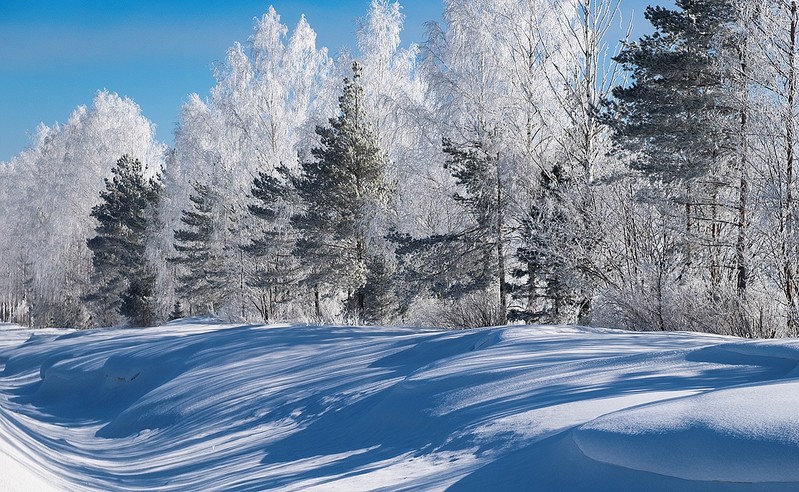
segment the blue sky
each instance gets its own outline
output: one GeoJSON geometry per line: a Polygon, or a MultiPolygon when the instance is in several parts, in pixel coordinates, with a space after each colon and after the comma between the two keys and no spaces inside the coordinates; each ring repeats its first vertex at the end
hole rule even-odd
{"type": "MultiPolygon", "coordinates": [[[[213,83],[211,66],[224,58],[226,50],[236,41],[246,41],[252,29],[253,21],[268,9],[269,1],[242,0],[228,1],[196,0],[0,0],[0,137],[0,161],[8,160],[29,144],[29,136],[40,122],[50,125],[64,121],[76,106],[90,103],[96,90],[105,89],[129,97],[139,104],[144,115],[156,124],[158,139],[170,144],[179,107],[192,91],[205,96],[213,83]]],[[[303,12],[318,35],[318,45],[327,47],[334,53],[353,45],[357,19],[365,14],[370,0],[273,0],[272,4],[281,16],[283,23],[293,27],[303,12]]],[[[400,0],[406,17],[404,43],[422,41],[425,21],[441,19],[441,3],[434,0],[400,0]]],[[[646,29],[639,15],[647,3],[641,0],[621,0],[624,14],[636,11],[636,29],[646,29]]]]}

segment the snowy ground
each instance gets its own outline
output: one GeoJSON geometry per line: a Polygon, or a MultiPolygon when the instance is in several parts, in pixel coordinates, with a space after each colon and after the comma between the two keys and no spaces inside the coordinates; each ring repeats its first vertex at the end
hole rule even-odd
{"type": "Polygon", "coordinates": [[[218,325],[192,320],[151,329],[71,332],[25,330],[0,324],[0,490],[476,490],[637,490],[658,491],[734,490],[783,491],[799,489],[799,341],[747,342],[729,338],[687,333],[647,334],[564,327],[514,327],[452,332],[383,328],[218,325]]]}

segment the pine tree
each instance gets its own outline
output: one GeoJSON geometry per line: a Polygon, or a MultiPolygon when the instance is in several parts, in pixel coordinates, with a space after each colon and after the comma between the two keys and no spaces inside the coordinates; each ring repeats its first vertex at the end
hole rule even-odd
{"type": "Polygon", "coordinates": [[[279,168],[280,178],[263,172],[254,180],[251,192],[257,202],[248,206],[250,214],[258,220],[257,234],[250,243],[243,248],[246,253],[255,259],[255,271],[249,283],[250,287],[257,289],[262,293],[263,298],[259,304],[262,317],[265,322],[275,319],[278,306],[292,301],[296,296],[296,287],[299,282],[300,265],[297,257],[292,254],[297,239],[296,232],[289,222],[292,208],[296,207],[297,196],[286,179],[289,175],[287,168],[279,168]]]}
{"type": "Polygon", "coordinates": [[[96,290],[88,296],[88,300],[93,302],[101,309],[113,309],[132,323],[142,326],[151,325],[155,320],[155,307],[154,296],[155,273],[148,264],[146,253],[148,238],[158,223],[156,213],[162,187],[156,178],[146,180],[140,161],[126,155],[117,161],[111,180],[105,179],[105,190],[100,193],[101,202],[92,209],[91,216],[97,220],[96,235],[86,242],[92,253],[93,274],[96,290]]]}
{"type": "Polygon", "coordinates": [[[657,195],[649,197],[676,219],[668,228],[682,257],[675,285],[665,286],[687,296],[695,284],[702,285],[713,309],[726,314],[727,329],[739,334],[751,333],[753,317],[745,313],[752,255],[750,248],[750,181],[752,174],[751,84],[754,77],[750,65],[751,17],[759,7],[750,3],[725,0],[678,0],[674,10],[657,7],[647,9],[645,15],[656,29],[654,34],[642,37],[637,43],[628,43],[616,58],[633,77],[635,83],[613,89],[614,100],[608,104],[614,141],[632,157],[634,167],[658,184],[657,195]]]}
{"type": "Polygon", "coordinates": [[[176,289],[179,296],[189,301],[191,312],[198,315],[215,314],[224,293],[222,287],[225,276],[224,264],[221,252],[215,250],[216,238],[215,195],[209,187],[198,183],[193,184],[194,193],[189,196],[193,210],[183,210],[180,220],[185,227],[174,231],[174,248],[178,255],[169,259],[171,263],[181,266],[183,270],[177,276],[178,284],[176,289]]]}
{"type": "Polygon", "coordinates": [[[678,0],[678,11],[659,7],[647,7],[645,16],[657,30],[654,34],[643,36],[638,42],[628,43],[615,59],[632,75],[634,84],[614,88],[612,102],[605,103],[612,117],[605,121],[613,127],[615,143],[633,152],[635,167],[667,181],[696,178],[715,171],[725,152],[730,153],[729,135],[736,109],[731,106],[725,83],[733,77],[720,59],[727,29],[736,16],[733,6],[729,1],[678,0]]]}
{"type": "MultiPolygon", "coordinates": [[[[507,282],[505,277],[504,198],[497,155],[490,155],[480,141],[457,145],[450,139],[444,138],[442,149],[446,156],[445,167],[452,175],[460,189],[453,197],[456,203],[460,204],[466,218],[464,226],[452,232],[418,239],[396,234],[392,235],[401,268],[409,285],[420,287],[425,291],[446,299],[458,299],[472,293],[494,287],[498,293],[495,312],[499,315],[489,324],[505,324],[507,320],[507,282]]],[[[406,305],[420,290],[415,289],[404,301],[406,305]]]]}
{"type": "Polygon", "coordinates": [[[185,314],[183,310],[183,307],[180,301],[176,301],[173,307],[173,309],[170,313],[168,319],[170,321],[180,319],[185,317],[185,314]]]}
{"type": "Polygon", "coordinates": [[[739,150],[743,143],[741,132],[737,62],[728,59],[737,15],[735,5],[729,1],[679,0],[676,11],[654,6],[646,9],[645,16],[656,29],[655,34],[643,36],[638,42],[626,44],[616,59],[632,76],[634,84],[614,88],[612,102],[606,104],[615,144],[631,153],[633,168],[660,182],[663,198],[681,207],[684,223],[680,236],[686,255],[685,268],[706,268],[711,297],[718,298],[724,273],[734,251],[727,247],[730,238],[722,237],[726,225],[737,219],[725,215],[725,185],[732,184],[739,150]]]}
{"type": "Polygon", "coordinates": [[[374,227],[381,217],[390,193],[383,177],[387,158],[381,149],[363,106],[363,89],[360,84],[361,66],[355,61],[352,66],[353,78],[345,78],[343,93],[339,100],[340,116],[329,120],[329,126],[317,126],[316,131],[322,145],[311,150],[315,160],[302,162],[302,174],[292,180],[305,211],[292,217],[292,223],[300,233],[294,253],[312,267],[305,281],[317,294],[316,311],[320,315],[318,295],[322,287],[330,289],[332,294],[342,291],[347,294],[347,311],[350,316],[360,320],[372,317],[365,311],[371,301],[367,300],[365,287],[371,263],[381,252],[382,233],[374,227]]]}
{"type": "Polygon", "coordinates": [[[511,314],[512,318],[529,322],[551,324],[574,322],[580,307],[574,305],[585,300],[571,284],[579,284],[574,277],[575,273],[560,250],[560,244],[569,233],[573,219],[564,201],[568,198],[570,180],[562,166],[556,164],[550,171],[542,171],[538,190],[527,214],[520,222],[521,245],[517,249],[516,256],[521,268],[514,269],[513,278],[527,280],[524,285],[514,285],[511,290],[517,306],[525,306],[525,309],[516,309],[511,314]]]}
{"type": "Polygon", "coordinates": [[[490,154],[481,142],[470,142],[465,145],[456,145],[452,140],[444,138],[443,143],[443,150],[447,157],[445,165],[463,191],[455,194],[454,200],[462,205],[472,219],[472,226],[458,235],[458,240],[464,242],[465,250],[474,252],[475,261],[473,270],[469,276],[474,284],[468,290],[483,288],[493,283],[498,284],[499,300],[499,311],[503,319],[497,320],[497,324],[504,324],[507,309],[503,230],[504,202],[498,157],[490,154]]]}

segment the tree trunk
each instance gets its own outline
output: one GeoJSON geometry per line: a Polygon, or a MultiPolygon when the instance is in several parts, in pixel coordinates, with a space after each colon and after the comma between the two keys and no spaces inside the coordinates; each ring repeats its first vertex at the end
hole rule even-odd
{"type": "Polygon", "coordinates": [[[356,296],[357,314],[357,318],[359,323],[363,323],[365,310],[365,296],[362,288],[357,290],[356,296]]]}
{"type": "Polygon", "coordinates": [[[719,294],[718,289],[721,282],[721,275],[720,244],[719,240],[720,232],[720,223],[718,213],[718,184],[710,184],[713,188],[711,195],[711,218],[710,222],[711,234],[711,253],[710,277],[712,293],[710,294],[715,297],[719,294]]]}
{"type": "Polygon", "coordinates": [[[321,310],[320,294],[319,289],[319,285],[315,283],[314,288],[314,300],[315,314],[318,321],[321,321],[322,317],[321,310]]]}
{"type": "Polygon", "coordinates": [[[497,250],[499,290],[499,324],[504,325],[508,323],[507,310],[507,287],[505,267],[504,248],[504,241],[503,204],[502,185],[499,161],[499,154],[497,154],[495,165],[496,169],[496,179],[497,235],[497,242],[496,246],[497,250]]]}
{"type": "Polygon", "coordinates": [[[240,291],[241,311],[241,317],[244,321],[246,312],[245,280],[244,261],[243,250],[240,249],[239,253],[240,273],[240,282],[239,287],[240,291]]]}
{"type": "Polygon", "coordinates": [[[748,271],[747,266],[747,244],[748,216],[747,210],[748,192],[748,181],[744,170],[741,176],[739,185],[738,224],[738,234],[736,242],[736,274],[737,280],[736,285],[738,297],[744,297],[746,292],[748,271]]]}
{"type": "Polygon", "coordinates": [[[791,2],[791,21],[790,25],[788,86],[787,103],[787,111],[785,112],[786,130],[786,183],[785,208],[781,223],[781,228],[784,283],[784,291],[787,303],[787,328],[789,334],[796,335],[799,327],[799,315],[796,304],[796,284],[793,260],[793,200],[793,171],[795,155],[794,145],[795,133],[795,122],[793,117],[796,95],[796,51],[797,31],[799,27],[799,15],[796,0],[791,2]]]}
{"type": "Polygon", "coordinates": [[[747,266],[748,210],[748,138],[747,134],[748,128],[748,96],[747,92],[748,78],[748,64],[746,52],[746,37],[739,53],[742,89],[741,93],[740,128],[740,141],[739,188],[738,219],[737,223],[738,231],[736,243],[736,289],[739,297],[744,297],[746,292],[748,271],[747,266]]]}

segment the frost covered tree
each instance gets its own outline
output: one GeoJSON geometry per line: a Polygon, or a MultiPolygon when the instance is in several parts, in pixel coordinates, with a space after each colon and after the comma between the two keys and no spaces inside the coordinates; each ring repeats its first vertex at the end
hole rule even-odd
{"type": "Polygon", "coordinates": [[[96,94],[90,107],[78,107],[63,125],[40,126],[28,148],[11,160],[12,173],[0,183],[0,188],[15,198],[0,216],[0,224],[5,232],[0,238],[0,251],[10,264],[9,284],[0,288],[19,305],[18,313],[25,312],[25,322],[37,326],[85,326],[89,324],[89,312],[81,301],[91,287],[91,255],[85,242],[93,233],[95,222],[90,216],[91,209],[99,202],[99,194],[104,188],[104,179],[110,177],[113,164],[124,154],[137,155],[150,173],[157,172],[163,165],[164,146],[154,141],[154,126],[142,115],[139,107],[131,100],[103,91],[96,94]]]}
{"type": "MultiPolygon", "coordinates": [[[[426,84],[416,64],[420,49],[413,43],[406,49],[400,48],[404,19],[400,3],[386,0],[373,0],[356,34],[359,51],[358,63],[363,67],[361,81],[364,91],[364,105],[375,129],[379,143],[390,159],[386,172],[387,181],[396,183],[397,191],[390,222],[403,229],[412,231],[420,229],[419,217],[440,202],[440,197],[430,192],[430,183],[440,187],[447,182],[446,173],[442,172],[440,154],[440,135],[432,106],[426,96],[426,84]]],[[[432,214],[426,214],[434,223],[437,218],[432,214]]]]}
{"type": "Polygon", "coordinates": [[[517,196],[523,191],[525,198],[518,197],[516,239],[521,245],[519,250],[556,266],[559,288],[545,288],[535,296],[529,296],[529,288],[542,273],[535,271],[521,272],[537,263],[521,259],[513,271],[517,280],[512,287],[515,316],[546,318],[553,322],[590,322],[594,297],[606,281],[606,260],[616,245],[603,233],[611,196],[602,182],[614,171],[613,159],[609,157],[608,133],[598,114],[599,103],[620,80],[619,64],[609,59],[617,48],[608,39],[620,17],[618,0],[564,0],[543,6],[530,2],[512,2],[509,8],[520,21],[512,22],[510,39],[521,39],[511,51],[511,59],[518,68],[519,86],[525,88],[518,97],[527,109],[526,124],[515,131],[525,143],[526,157],[531,163],[524,175],[542,177],[537,181],[528,179],[521,189],[513,190],[517,196]],[[547,209],[557,207],[557,213],[547,209]]]}
{"type": "Polygon", "coordinates": [[[345,295],[346,312],[354,319],[372,321],[379,316],[380,307],[374,305],[375,296],[368,296],[379,286],[380,258],[377,248],[382,239],[380,229],[374,227],[374,221],[380,217],[390,199],[391,191],[384,179],[387,157],[379,145],[374,128],[363,105],[363,88],[360,84],[361,66],[354,61],[352,78],[345,78],[343,92],[339,100],[340,115],[329,120],[328,126],[318,126],[316,131],[322,144],[311,151],[314,159],[301,163],[301,174],[293,178],[292,182],[304,207],[303,211],[292,218],[292,223],[300,232],[294,253],[309,267],[304,283],[314,290],[316,315],[321,317],[320,298],[322,291],[331,296],[345,295]]]}
{"type": "MultiPolygon", "coordinates": [[[[551,23],[559,33],[558,40],[542,43],[541,50],[547,56],[555,56],[554,50],[561,49],[559,59],[547,76],[553,78],[554,86],[563,89],[555,91],[554,96],[566,115],[565,130],[559,139],[573,178],[589,184],[597,178],[596,174],[607,159],[608,146],[607,129],[601,120],[599,110],[603,99],[608,99],[614,86],[621,84],[621,66],[611,58],[618,53],[619,45],[615,39],[609,39],[621,18],[620,0],[575,0],[561,3],[555,8],[562,13],[551,23]]],[[[629,27],[624,39],[629,36],[629,27]]]]}
{"type": "Polygon", "coordinates": [[[367,14],[356,34],[360,53],[359,63],[363,68],[361,83],[364,89],[363,103],[373,120],[374,126],[382,147],[399,152],[408,142],[404,141],[413,129],[409,128],[407,116],[404,111],[419,94],[418,78],[414,76],[415,59],[419,49],[414,44],[408,50],[400,49],[400,37],[403,26],[403,17],[399,2],[392,3],[387,0],[372,0],[367,14]]]}
{"type": "Polygon", "coordinates": [[[399,251],[402,262],[413,277],[434,288],[438,295],[455,299],[469,292],[490,302],[496,315],[489,323],[505,323],[508,309],[508,288],[515,229],[538,180],[529,178],[549,169],[558,158],[556,143],[564,131],[564,114],[554,95],[564,88],[555,76],[557,63],[565,64],[565,42],[557,27],[562,2],[541,2],[449,0],[445,2],[444,27],[431,26],[421,68],[438,123],[436,129],[444,144],[438,151],[454,185],[442,200],[450,210],[460,210],[460,214],[446,213],[446,227],[426,237],[417,233],[403,239],[399,251]],[[444,269],[438,270],[429,260],[429,255],[441,257],[445,250],[451,253],[450,266],[462,255],[465,247],[471,253],[492,251],[490,255],[481,254],[481,260],[460,263],[456,280],[448,280],[444,269]],[[476,214],[473,199],[492,206],[476,214]],[[472,288],[464,289],[470,276],[475,282],[472,288]]]}
{"type": "Polygon", "coordinates": [[[799,331],[799,281],[797,277],[799,269],[799,244],[796,225],[799,215],[797,208],[796,159],[797,139],[796,116],[799,112],[799,98],[797,82],[799,55],[799,2],[792,0],[773,0],[761,3],[761,9],[755,21],[756,52],[754,58],[755,70],[768,75],[759,79],[761,91],[766,104],[760,112],[763,116],[753,133],[760,136],[755,143],[766,144],[754,152],[764,157],[769,183],[759,195],[763,196],[770,218],[761,229],[762,240],[770,254],[767,262],[770,266],[771,280],[780,287],[784,305],[784,324],[787,333],[795,337],[799,331]]]}
{"type": "Polygon", "coordinates": [[[96,306],[100,318],[109,319],[103,311],[114,310],[135,325],[148,326],[156,321],[155,290],[155,272],[148,260],[147,249],[149,241],[159,226],[157,214],[158,203],[162,189],[157,177],[147,179],[140,161],[126,155],[119,159],[112,171],[112,179],[106,179],[106,189],[100,193],[100,203],[92,208],[91,215],[97,222],[96,235],[87,241],[88,248],[92,252],[93,278],[96,288],[85,298],[96,306]]]}
{"type": "Polygon", "coordinates": [[[244,249],[247,254],[256,260],[256,268],[249,281],[251,286],[264,294],[258,305],[261,316],[266,322],[275,319],[280,311],[285,314],[287,306],[297,300],[303,261],[292,253],[297,239],[297,232],[290,224],[291,216],[298,206],[298,196],[291,186],[288,169],[282,168],[278,177],[262,172],[254,181],[251,192],[255,202],[249,206],[250,213],[256,221],[259,232],[244,249]]]}
{"type": "Polygon", "coordinates": [[[529,206],[529,211],[519,224],[519,245],[515,254],[519,264],[513,272],[513,276],[525,282],[513,286],[512,295],[524,309],[515,308],[511,314],[514,319],[529,322],[550,324],[559,323],[571,316],[565,313],[586,300],[575,283],[572,263],[573,258],[565,257],[561,248],[552,244],[573,239],[570,233],[564,233],[575,220],[567,203],[574,189],[569,177],[561,166],[556,164],[551,170],[541,173],[540,184],[535,198],[529,206]]]}
{"type": "Polygon", "coordinates": [[[180,267],[177,277],[177,292],[179,297],[188,301],[189,311],[192,315],[216,314],[224,293],[223,284],[225,277],[223,258],[216,239],[217,229],[220,225],[215,214],[215,193],[204,185],[197,183],[193,185],[195,191],[189,198],[192,204],[192,209],[182,211],[181,218],[182,228],[174,231],[174,249],[177,254],[169,258],[170,262],[180,267]]]}
{"type": "Polygon", "coordinates": [[[165,202],[169,230],[178,229],[181,210],[191,208],[189,183],[200,182],[216,195],[214,212],[217,222],[214,248],[223,252],[226,273],[219,315],[240,318],[263,316],[268,292],[257,286],[263,269],[257,256],[251,256],[249,246],[268,232],[270,226],[252,217],[249,212],[253,182],[262,173],[277,177],[277,169],[284,166],[290,169],[298,168],[298,152],[314,145],[314,123],[320,122],[333,113],[329,87],[330,60],[325,49],[316,49],[316,35],[302,16],[291,35],[275,10],[271,8],[257,20],[248,44],[236,43],[228,52],[225,62],[215,72],[217,81],[206,101],[194,94],[184,106],[177,131],[175,155],[165,178],[168,198],[165,202]]]}
{"type": "Polygon", "coordinates": [[[499,39],[500,33],[494,26],[506,24],[499,11],[501,2],[489,4],[464,0],[445,1],[444,17],[447,29],[432,24],[422,66],[439,121],[438,132],[443,144],[438,151],[455,187],[442,200],[451,200],[451,209],[464,207],[462,216],[447,214],[450,219],[446,229],[425,237],[404,237],[398,250],[401,264],[411,282],[411,292],[419,292],[418,281],[427,288],[420,290],[447,299],[457,299],[478,290],[497,301],[492,301],[497,318],[488,324],[502,323],[506,315],[505,249],[503,221],[507,213],[503,199],[509,187],[513,159],[507,145],[507,115],[503,113],[511,96],[510,88],[508,52],[499,39]],[[434,258],[439,258],[440,264],[461,267],[439,269],[434,258]],[[491,207],[480,212],[475,199],[491,207]]]}

